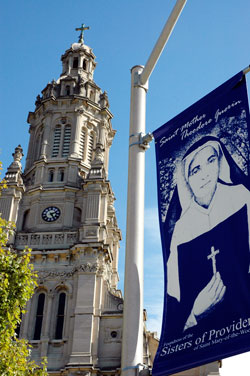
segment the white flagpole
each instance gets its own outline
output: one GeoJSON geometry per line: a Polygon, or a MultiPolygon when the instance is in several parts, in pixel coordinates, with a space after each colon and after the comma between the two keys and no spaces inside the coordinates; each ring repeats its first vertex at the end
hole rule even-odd
{"type": "Polygon", "coordinates": [[[152,72],[168,39],[187,0],[177,0],[176,4],[171,13],[153,50],[145,67],[137,65],[131,69],[131,87],[130,120],[129,155],[128,174],[127,213],[126,248],[124,293],[123,329],[122,348],[122,376],[136,376],[143,367],[143,262],[144,240],[144,198],[145,152],[151,139],[150,135],[145,135],[146,94],[148,86],[148,79],[152,72]]]}

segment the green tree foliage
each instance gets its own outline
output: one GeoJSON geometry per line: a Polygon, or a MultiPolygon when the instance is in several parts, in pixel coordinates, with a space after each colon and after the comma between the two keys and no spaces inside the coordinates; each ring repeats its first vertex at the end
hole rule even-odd
{"type": "MultiPolygon", "coordinates": [[[[16,329],[21,320],[21,314],[25,313],[25,307],[27,302],[31,297],[34,291],[37,277],[33,269],[33,265],[30,264],[31,250],[27,249],[17,253],[7,246],[7,242],[9,238],[13,233],[14,229],[14,225],[0,217],[0,376],[27,376],[32,375],[39,376],[43,376],[47,375],[45,362],[44,360],[41,367],[37,366],[34,361],[30,361],[30,346],[26,340],[17,338],[16,329]]],[[[0,182],[0,192],[6,187],[6,183],[2,179],[0,182]]]]}

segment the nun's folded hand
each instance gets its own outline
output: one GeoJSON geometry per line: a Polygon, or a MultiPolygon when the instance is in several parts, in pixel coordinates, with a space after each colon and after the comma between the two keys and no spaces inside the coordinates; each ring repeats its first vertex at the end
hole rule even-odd
{"type": "Polygon", "coordinates": [[[223,299],[226,290],[226,286],[224,285],[219,272],[216,272],[213,276],[209,283],[207,285],[198,295],[194,303],[193,310],[192,310],[196,318],[199,318],[199,316],[209,312],[206,311],[209,311],[218,303],[223,299]]]}

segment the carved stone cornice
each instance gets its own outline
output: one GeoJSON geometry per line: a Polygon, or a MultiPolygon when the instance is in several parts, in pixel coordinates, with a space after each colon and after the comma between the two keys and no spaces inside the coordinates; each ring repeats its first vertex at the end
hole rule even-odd
{"type": "Polygon", "coordinates": [[[59,270],[55,269],[45,270],[41,270],[37,271],[39,279],[51,279],[51,278],[55,279],[64,280],[70,278],[77,272],[81,272],[94,273],[98,271],[98,264],[96,263],[93,264],[88,262],[87,263],[79,265],[74,267],[70,270],[59,270]]]}

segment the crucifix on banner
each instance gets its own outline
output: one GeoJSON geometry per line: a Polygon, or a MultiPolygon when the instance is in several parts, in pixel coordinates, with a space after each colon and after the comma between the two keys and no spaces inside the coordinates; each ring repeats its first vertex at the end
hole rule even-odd
{"type": "Polygon", "coordinates": [[[210,258],[212,261],[213,274],[216,274],[217,270],[216,269],[216,255],[220,253],[220,251],[218,250],[215,251],[215,249],[213,245],[211,248],[211,254],[207,256],[208,261],[210,258]]]}

